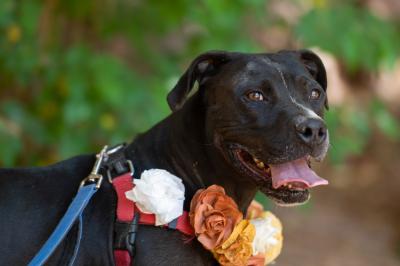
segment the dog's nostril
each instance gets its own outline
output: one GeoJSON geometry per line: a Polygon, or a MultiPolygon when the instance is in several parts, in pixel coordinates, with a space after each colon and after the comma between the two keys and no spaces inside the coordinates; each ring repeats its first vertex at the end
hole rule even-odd
{"type": "Polygon", "coordinates": [[[305,136],[304,137],[308,138],[312,137],[313,134],[312,129],[307,127],[304,132],[305,133],[301,133],[305,136]]]}
{"type": "Polygon", "coordinates": [[[326,127],[323,121],[322,121],[318,119],[308,119],[295,126],[296,130],[301,140],[307,144],[313,145],[317,145],[321,143],[325,140],[326,134],[326,127]]]}
{"type": "Polygon", "coordinates": [[[318,137],[323,138],[325,137],[326,133],[326,129],[324,128],[320,128],[318,133],[318,137]]]}

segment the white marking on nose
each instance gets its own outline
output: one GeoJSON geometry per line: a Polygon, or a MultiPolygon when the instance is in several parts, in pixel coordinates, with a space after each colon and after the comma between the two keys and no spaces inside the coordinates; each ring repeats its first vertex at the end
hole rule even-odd
{"type": "Polygon", "coordinates": [[[299,109],[304,111],[307,117],[312,118],[318,119],[322,120],[322,118],[318,115],[311,109],[299,103],[294,99],[290,93],[288,86],[282,71],[277,64],[273,62],[268,58],[268,60],[265,60],[268,64],[274,67],[279,73],[285,88],[286,88],[289,94],[290,99],[292,103],[296,105],[299,109]]]}
{"type": "Polygon", "coordinates": [[[309,118],[314,118],[323,120],[322,119],[322,118],[316,114],[313,110],[297,102],[290,94],[286,81],[282,72],[280,68],[278,67],[276,67],[276,68],[280,74],[282,80],[285,87],[288,91],[289,92],[289,96],[292,102],[293,103],[299,108],[304,111],[309,118]]]}
{"type": "Polygon", "coordinates": [[[307,116],[307,117],[312,118],[321,119],[322,121],[322,118],[311,109],[299,103],[290,95],[289,95],[291,102],[296,105],[299,109],[304,111],[307,116]]]}

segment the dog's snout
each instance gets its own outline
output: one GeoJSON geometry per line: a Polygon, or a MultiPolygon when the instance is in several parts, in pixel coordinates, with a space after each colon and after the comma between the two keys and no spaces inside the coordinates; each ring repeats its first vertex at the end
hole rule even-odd
{"type": "Polygon", "coordinates": [[[322,120],[314,118],[308,118],[301,122],[296,124],[296,130],[297,134],[304,143],[308,145],[318,145],[320,144],[326,139],[327,133],[326,125],[325,124],[322,120]]]}

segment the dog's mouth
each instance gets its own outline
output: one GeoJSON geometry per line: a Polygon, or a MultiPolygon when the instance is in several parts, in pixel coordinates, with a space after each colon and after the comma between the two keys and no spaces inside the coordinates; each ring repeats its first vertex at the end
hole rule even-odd
{"type": "Polygon", "coordinates": [[[251,177],[257,184],[262,192],[274,200],[278,205],[291,206],[301,204],[306,202],[310,197],[309,188],[321,185],[327,185],[328,181],[320,177],[311,169],[310,162],[311,157],[307,155],[298,159],[277,164],[268,164],[262,161],[244,149],[236,147],[231,149],[231,156],[234,161],[234,165],[236,165],[242,173],[251,177]]]}

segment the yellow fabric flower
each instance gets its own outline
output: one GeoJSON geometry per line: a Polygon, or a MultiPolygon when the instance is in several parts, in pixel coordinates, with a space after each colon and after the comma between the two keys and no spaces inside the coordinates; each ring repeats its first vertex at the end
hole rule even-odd
{"type": "Polygon", "coordinates": [[[247,220],[242,220],[234,229],[228,239],[222,243],[222,245],[212,250],[214,256],[222,266],[243,266],[247,265],[247,263],[253,252],[252,243],[255,236],[255,229],[254,225],[247,220]]]}

